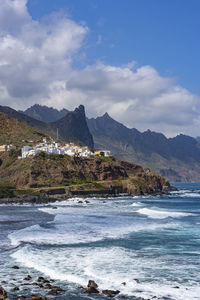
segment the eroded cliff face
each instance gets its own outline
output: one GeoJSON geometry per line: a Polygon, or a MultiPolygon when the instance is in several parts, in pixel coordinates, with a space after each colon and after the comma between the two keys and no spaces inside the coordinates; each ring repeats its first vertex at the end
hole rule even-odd
{"type": "Polygon", "coordinates": [[[104,189],[119,193],[124,193],[128,195],[155,194],[168,192],[173,189],[168,182],[161,176],[152,172],[148,169],[144,169],[140,166],[112,157],[107,158],[95,157],[82,159],[65,155],[48,155],[41,152],[40,154],[34,157],[20,160],[10,157],[10,153],[5,153],[1,155],[0,176],[2,182],[9,184],[18,188],[36,188],[61,186],[68,186],[72,191],[80,190],[85,191],[96,190],[100,191],[104,189]]]}

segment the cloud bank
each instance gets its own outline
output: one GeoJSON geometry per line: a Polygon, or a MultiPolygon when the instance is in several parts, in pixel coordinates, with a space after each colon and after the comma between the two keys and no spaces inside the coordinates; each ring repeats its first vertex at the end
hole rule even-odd
{"type": "Polygon", "coordinates": [[[130,127],[135,127],[141,130],[150,129],[163,132],[169,136],[173,136],[180,132],[192,135],[199,135],[200,115],[200,100],[197,96],[180,86],[171,78],[162,77],[152,66],[138,66],[132,62],[124,66],[113,66],[100,63],[88,66],[80,70],[76,70],[72,67],[74,61],[81,53],[89,30],[85,25],[76,23],[64,14],[55,13],[39,21],[33,20],[28,11],[26,0],[2,0],[0,14],[0,104],[18,108],[25,108],[35,103],[44,104],[59,108],[66,108],[71,109],[80,104],[84,104],[89,117],[100,115],[107,111],[112,117],[130,127]]]}

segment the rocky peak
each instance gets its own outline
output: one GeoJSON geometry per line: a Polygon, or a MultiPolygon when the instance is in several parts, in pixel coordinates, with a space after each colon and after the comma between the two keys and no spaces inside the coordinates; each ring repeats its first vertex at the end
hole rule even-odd
{"type": "Polygon", "coordinates": [[[80,106],[73,111],[76,113],[82,114],[85,118],[85,107],[82,105],[78,105],[80,106]]]}

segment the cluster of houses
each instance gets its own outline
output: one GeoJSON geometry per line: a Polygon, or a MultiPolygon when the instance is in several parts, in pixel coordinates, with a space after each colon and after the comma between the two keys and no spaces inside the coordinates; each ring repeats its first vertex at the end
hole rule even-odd
{"type": "Polygon", "coordinates": [[[48,154],[66,154],[70,156],[83,157],[90,157],[96,155],[106,156],[110,156],[110,151],[105,150],[92,152],[87,146],[79,146],[75,145],[72,143],[65,144],[61,144],[56,142],[50,143],[45,143],[45,142],[39,144],[35,146],[24,146],[21,150],[21,157],[18,158],[24,158],[37,155],[37,154],[42,151],[48,154]]]}
{"type": "MultiPolygon", "coordinates": [[[[40,152],[44,152],[48,154],[62,154],[62,155],[66,154],[70,156],[83,157],[91,157],[96,155],[100,156],[104,156],[106,157],[110,156],[110,151],[106,150],[96,151],[92,151],[86,146],[78,146],[73,143],[61,144],[52,140],[47,142],[47,138],[44,138],[42,143],[40,143],[34,146],[27,145],[22,147],[21,151],[21,155],[17,158],[21,159],[37,155],[40,152]]],[[[0,145],[0,152],[3,152],[8,151],[12,149],[16,149],[16,146],[10,145],[0,145]]]]}

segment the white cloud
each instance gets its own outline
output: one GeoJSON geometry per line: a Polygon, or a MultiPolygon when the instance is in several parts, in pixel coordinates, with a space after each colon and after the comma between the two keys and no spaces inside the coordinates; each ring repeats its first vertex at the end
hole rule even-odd
{"type": "MultiPolygon", "coordinates": [[[[141,130],[150,129],[163,132],[169,135],[174,135],[181,132],[193,135],[199,135],[200,115],[200,99],[185,89],[177,85],[172,78],[163,77],[151,66],[138,67],[134,61],[120,67],[98,63],[80,70],[73,70],[72,65],[75,56],[81,50],[84,39],[89,31],[85,24],[78,24],[63,14],[53,14],[40,21],[33,20],[27,10],[26,0],[1,0],[0,21],[0,101],[1,105],[9,105],[16,108],[24,108],[36,103],[46,104],[59,108],[65,107],[71,109],[80,104],[84,104],[89,117],[100,115],[107,111],[114,118],[130,127],[135,127],[141,130]]],[[[99,44],[102,40],[102,36],[96,37],[99,44]]]]}

